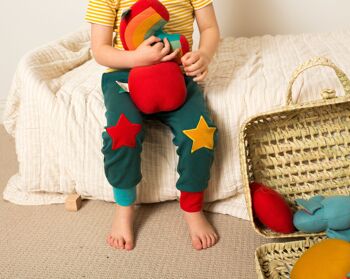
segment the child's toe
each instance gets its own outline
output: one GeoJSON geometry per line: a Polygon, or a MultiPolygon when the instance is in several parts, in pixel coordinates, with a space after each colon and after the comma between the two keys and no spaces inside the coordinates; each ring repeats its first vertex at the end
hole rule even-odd
{"type": "Polygon", "coordinates": [[[111,242],[111,235],[108,235],[106,238],[106,243],[111,246],[112,245],[111,242]]]}
{"type": "Polygon", "coordinates": [[[207,247],[211,247],[213,245],[212,240],[209,234],[206,235],[207,243],[207,247]]]}
{"type": "Polygon", "coordinates": [[[109,245],[112,247],[114,247],[114,240],[115,240],[113,236],[110,236],[109,241],[109,245]]]}
{"type": "Polygon", "coordinates": [[[211,242],[213,246],[217,241],[217,240],[214,235],[215,234],[210,234],[210,239],[211,237],[212,242],[211,242]]]}
{"type": "Polygon", "coordinates": [[[122,237],[119,237],[117,240],[117,245],[119,249],[124,249],[124,242],[122,237]]]}
{"type": "Polygon", "coordinates": [[[205,235],[202,235],[201,238],[202,242],[202,246],[205,250],[208,246],[207,240],[205,235]]]}
{"type": "Polygon", "coordinates": [[[112,242],[111,240],[112,245],[114,248],[118,248],[117,238],[113,238],[112,242]]]}
{"type": "Polygon", "coordinates": [[[213,234],[216,240],[216,242],[219,238],[219,236],[215,233],[213,234]]]}
{"type": "Polygon", "coordinates": [[[128,251],[129,250],[133,249],[133,243],[132,239],[126,239],[126,242],[125,247],[128,251]]]}
{"type": "Polygon", "coordinates": [[[198,250],[202,249],[202,243],[199,237],[198,236],[194,236],[192,239],[192,244],[194,248],[198,250]]]}

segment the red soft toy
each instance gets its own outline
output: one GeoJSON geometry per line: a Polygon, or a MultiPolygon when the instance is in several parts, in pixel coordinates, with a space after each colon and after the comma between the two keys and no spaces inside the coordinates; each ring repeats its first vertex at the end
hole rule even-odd
{"type": "Polygon", "coordinates": [[[130,72],[128,80],[130,96],[136,106],[145,114],[149,114],[161,111],[168,111],[175,110],[183,104],[186,98],[186,90],[187,90],[182,72],[176,62],[168,62],[164,63],[160,63],[145,67],[139,67],[133,68],[130,72]]]}
{"type": "Polygon", "coordinates": [[[164,5],[159,0],[138,0],[131,8],[123,12],[120,25],[120,38],[123,44],[124,49],[129,50],[134,50],[146,39],[153,35],[161,39],[167,38],[173,51],[178,48],[181,49],[177,57],[172,61],[163,62],[155,65],[135,67],[130,72],[128,81],[130,94],[131,98],[141,112],[148,114],[164,111],[170,111],[179,108],[185,101],[187,94],[187,90],[184,77],[179,65],[181,62],[181,57],[190,50],[188,42],[184,36],[180,34],[167,34],[162,29],[165,24],[169,21],[170,17],[169,13],[164,5]]]}
{"type": "Polygon", "coordinates": [[[272,189],[260,183],[254,182],[250,184],[250,186],[252,199],[253,209],[256,216],[263,224],[272,230],[281,233],[292,233],[296,230],[293,224],[293,215],[292,211],[283,197],[278,193],[272,189]]]}

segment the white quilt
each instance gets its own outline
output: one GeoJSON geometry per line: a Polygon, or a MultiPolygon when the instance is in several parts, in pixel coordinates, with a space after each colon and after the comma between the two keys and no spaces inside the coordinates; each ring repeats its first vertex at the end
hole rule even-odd
{"type": "MultiPolygon", "coordinates": [[[[103,167],[102,140],[101,134],[106,124],[104,115],[105,111],[101,89],[101,75],[105,68],[95,63],[90,50],[90,31],[85,27],[29,52],[23,57],[18,65],[7,100],[4,115],[4,126],[8,133],[15,137],[16,148],[19,164],[19,171],[10,178],[3,194],[4,199],[17,204],[28,205],[63,203],[67,194],[75,191],[87,199],[98,199],[113,202],[112,186],[106,180],[103,167]]],[[[330,33],[256,37],[250,38],[223,38],[209,69],[209,75],[203,85],[208,105],[219,131],[219,139],[209,185],[205,193],[205,210],[248,219],[247,211],[245,207],[240,171],[238,136],[240,126],[248,117],[285,104],[287,83],[294,68],[311,57],[320,55],[327,56],[346,72],[350,74],[350,31],[340,30],[330,33]]],[[[136,203],[150,203],[178,199],[180,193],[175,186],[178,175],[176,171],[177,157],[170,130],[159,122],[148,121],[146,129],[146,135],[142,155],[142,168],[143,180],[138,186],[138,197],[136,203]]],[[[316,68],[305,73],[295,84],[293,99],[299,102],[320,98],[319,93],[322,88],[332,87],[337,89],[339,95],[344,95],[335,76],[328,68],[316,68]]]]}

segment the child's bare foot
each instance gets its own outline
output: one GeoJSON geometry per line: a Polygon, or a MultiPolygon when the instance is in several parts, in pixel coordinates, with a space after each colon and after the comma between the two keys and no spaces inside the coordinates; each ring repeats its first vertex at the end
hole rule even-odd
{"type": "Polygon", "coordinates": [[[127,206],[121,206],[115,203],[116,209],[111,231],[108,235],[106,239],[107,243],[111,246],[115,248],[121,249],[132,250],[134,246],[134,237],[133,226],[135,211],[134,204],[127,206]]]}
{"type": "Polygon", "coordinates": [[[192,245],[195,249],[199,250],[208,248],[216,244],[219,238],[217,234],[212,226],[207,220],[202,210],[197,212],[188,212],[184,211],[184,217],[188,225],[190,234],[192,241],[192,245]]]}

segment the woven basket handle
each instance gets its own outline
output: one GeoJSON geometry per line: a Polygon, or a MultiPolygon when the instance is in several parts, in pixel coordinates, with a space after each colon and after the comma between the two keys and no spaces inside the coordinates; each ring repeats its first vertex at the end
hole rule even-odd
{"type": "MultiPolygon", "coordinates": [[[[286,105],[290,105],[292,102],[292,87],[295,81],[300,74],[307,69],[312,67],[319,66],[327,66],[333,69],[338,77],[344,89],[345,93],[346,94],[350,96],[350,81],[346,74],[331,61],[328,58],[324,57],[314,57],[299,66],[293,73],[288,85],[287,94],[286,105]]],[[[335,91],[333,90],[325,89],[327,90],[323,93],[333,94],[335,98],[335,91]]],[[[324,96],[324,98],[328,98],[326,97],[324,96]]]]}

